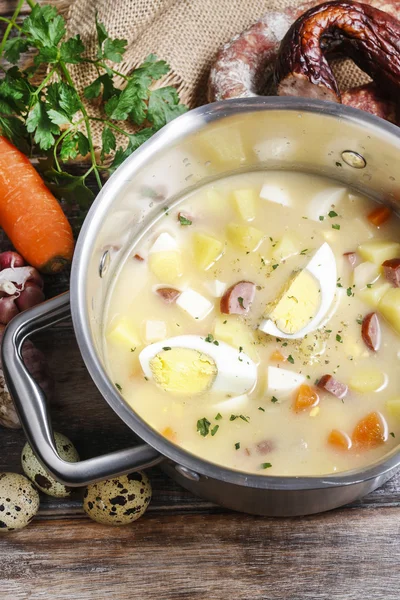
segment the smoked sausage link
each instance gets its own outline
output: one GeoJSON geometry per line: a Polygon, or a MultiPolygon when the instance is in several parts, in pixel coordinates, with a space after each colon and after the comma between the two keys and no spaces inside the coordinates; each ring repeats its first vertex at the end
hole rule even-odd
{"type": "Polygon", "coordinates": [[[400,287],[400,258],[390,259],[385,261],[382,265],[385,278],[395,287],[400,287]]]}
{"type": "Polygon", "coordinates": [[[221,298],[220,307],[221,313],[228,314],[238,314],[242,315],[249,313],[250,306],[254,299],[255,293],[255,284],[247,281],[240,281],[229,288],[221,298]]]}
{"type": "Polygon", "coordinates": [[[317,384],[319,388],[324,390],[328,392],[338,398],[343,399],[346,395],[348,391],[348,387],[344,384],[335,379],[334,377],[329,374],[325,374],[327,375],[322,376],[317,384]]]}
{"type": "Polygon", "coordinates": [[[373,312],[365,316],[362,323],[362,338],[366,345],[369,349],[375,352],[379,349],[381,341],[381,331],[379,322],[377,314],[373,312]]]}

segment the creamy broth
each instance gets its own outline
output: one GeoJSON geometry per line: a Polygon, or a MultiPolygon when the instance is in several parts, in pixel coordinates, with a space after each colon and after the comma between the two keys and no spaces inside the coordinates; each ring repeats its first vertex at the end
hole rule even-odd
{"type": "Polygon", "coordinates": [[[397,302],[383,302],[384,294],[395,289],[383,275],[379,260],[400,256],[396,245],[371,258],[371,241],[394,242],[399,239],[400,223],[394,214],[378,228],[367,218],[379,205],[331,180],[312,175],[289,172],[258,172],[232,176],[201,188],[161,214],[146,234],[131,250],[117,276],[109,297],[105,322],[105,353],[110,376],[128,404],[151,426],[179,446],[211,462],[247,472],[271,475],[318,475],[348,470],[372,463],[395,447],[399,435],[400,401],[398,374],[400,351],[400,334],[395,332],[397,302]],[[297,287],[305,298],[288,297],[292,313],[286,324],[292,335],[302,314],[312,327],[323,297],[330,302],[318,329],[294,339],[264,333],[257,328],[268,318],[281,327],[284,319],[272,320],[274,305],[283,310],[279,302],[285,285],[304,269],[325,243],[333,253],[337,270],[333,300],[328,294],[329,263],[318,264],[322,279],[299,281],[297,287]],[[169,360],[186,361],[168,341],[178,336],[190,336],[188,346],[206,355],[204,347],[211,347],[210,356],[219,355],[205,365],[214,373],[202,373],[206,381],[225,368],[226,389],[215,390],[217,379],[202,394],[199,371],[174,383],[173,364],[155,363],[148,346],[160,340],[159,355],[169,360]],[[246,315],[220,314],[220,293],[241,280],[256,284],[255,295],[246,315]],[[371,311],[377,314],[381,330],[381,343],[377,352],[369,349],[361,335],[361,321],[371,311]],[[342,399],[315,384],[326,374],[349,388],[342,399]],[[168,303],[156,290],[162,286],[182,293],[168,303]],[[300,409],[297,403],[300,384],[308,397],[310,406],[300,409]],[[200,249],[199,233],[214,238],[214,246],[200,249]],[[243,394],[247,376],[251,379],[253,365],[257,378],[254,387],[243,394]],[[356,252],[361,244],[354,267],[343,253],[356,252]],[[208,268],[207,260],[218,255],[219,243],[223,254],[208,268]],[[355,426],[371,413],[376,416],[363,426],[355,426]],[[203,300],[186,293],[189,289],[203,296],[203,300]],[[172,386],[187,385],[188,393],[172,386]],[[154,379],[161,372],[163,379],[157,384],[154,379]],[[317,305],[309,307],[314,293],[317,305]],[[373,426],[378,412],[378,432],[373,426]],[[281,377],[275,387],[276,369],[281,377]],[[225,343],[235,354],[227,354],[225,343]],[[244,226],[257,229],[246,233],[244,226]],[[353,438],[351,449],[344,447],[353,438]],[[169,367],[168,377],[162,369],[169,367]],[[299,315],[293,304],[299,304],[299,315]],[[244,381],[236,366],[242,369],[244,381]]]}

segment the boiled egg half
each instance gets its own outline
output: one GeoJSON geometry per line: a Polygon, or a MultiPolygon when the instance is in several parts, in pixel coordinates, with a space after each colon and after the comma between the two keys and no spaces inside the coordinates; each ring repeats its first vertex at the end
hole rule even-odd
{"type": "Polygon", "coordinates": [[[265,320],[260,324],[259,329],[265,333],[281,338],[294,339],[300,338],[322,326],[335,297],[337,277],[337,272],[335,256],[328,243],[324,243],[316,252],[305,268],[292,277],[281,294],[271,307],[265,320]]]}
{"type": "Polygon", "coordinates": [[[257,368],[255,364],[247,355],[235,348],[225,343],[193,335],[184,335],[167,339],[150,345],[143,349],[138,357],[145,376],[167,392],[182,395],[191,395],[200,394],[210,391],[228,393],[238,395],[244,394],[253,388],[257,379],[257,368]]]}

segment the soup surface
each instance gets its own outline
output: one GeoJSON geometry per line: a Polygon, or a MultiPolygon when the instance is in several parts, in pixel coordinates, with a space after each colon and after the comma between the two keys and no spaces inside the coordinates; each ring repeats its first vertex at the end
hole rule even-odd
{"type": "Polygon", "coordinates": [[[373,462],[396,446],[400,428],[400,398],[398,376],[400,353],[400,269],[399,219],[386,208],[330,179],[293,172],[258,172],[232,176],[200,189],[161,214],[144,236],[136,242],[117,275],[108,300],[105,324],[105,353],[111,378],[124,398],[143,419],[172,442],[209,461],[242,471],[272,475],[318,475],[353,469],[373,462]]]}

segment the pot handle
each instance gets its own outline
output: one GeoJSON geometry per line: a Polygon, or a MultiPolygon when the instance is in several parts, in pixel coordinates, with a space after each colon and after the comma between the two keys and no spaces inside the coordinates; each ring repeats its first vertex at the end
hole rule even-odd
{"type": "Polygon", "coordinates": [[[35,453],[45,468],[59,481],[69,486],[77,487],[158,464],[163,458],[155,449],[144,443],[132,448],[111,453],[76,463],[70,463],[61,459],[57,452],[52,431],[52,427],[44,393],[32,378],[24,364],[21,353],[23,343],[30,335],[70,317],[70,297],[68,292],[32,308],[14,317],[7,327],[2,340],[1,356],[5,380],[27,438],[35,453]]]}

